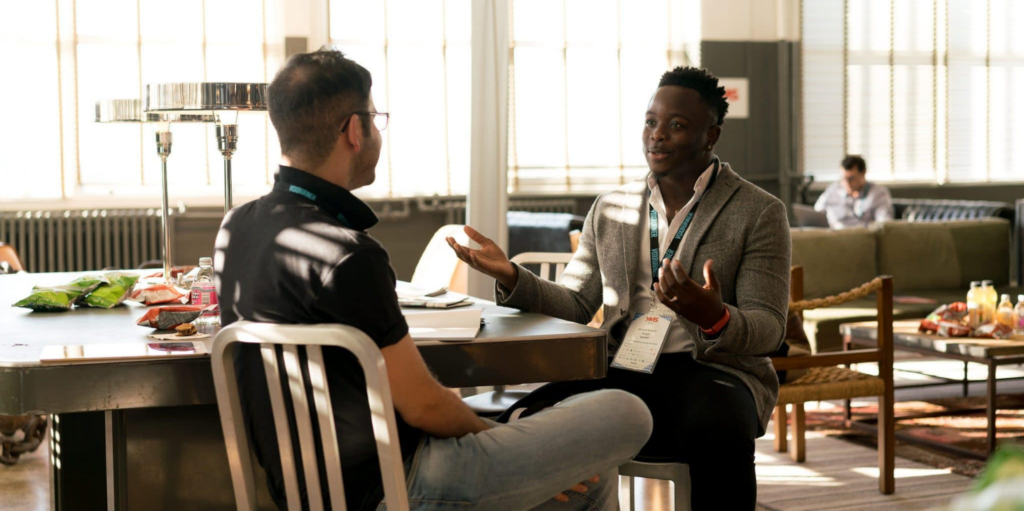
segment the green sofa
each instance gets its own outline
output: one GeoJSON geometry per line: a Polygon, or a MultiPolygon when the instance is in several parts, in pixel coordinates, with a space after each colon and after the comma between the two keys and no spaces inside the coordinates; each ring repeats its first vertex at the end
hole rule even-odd
{"type": "MultiPolygon", "coordinates": [[[[804,294],[806,298],[817,298],[845,291],[869,281],[878,275],[892,275],[895,295],[894,320],[922,318],[941,304],[965,300],[971,280],[993,280],[998,293],[1010,293],[1014,302],[1023,289],[1010,287],[1011,250],[1011,223],[1004,219],[986,219],[920,223],[899,221],[884,223],[874,227],[837,230],[814,228],[797,228],[792,231],[792,264],[804,267],[804,294]],[[938,304],[901,303],[900,297],[922,297],[936,300],[938,304]]],[[[841,323],[872,320],[876,316],[874,296],[839,306],[805,312],[804,325],[814,353],[842,350],[842,340],[838,328],[841,323]]]]}

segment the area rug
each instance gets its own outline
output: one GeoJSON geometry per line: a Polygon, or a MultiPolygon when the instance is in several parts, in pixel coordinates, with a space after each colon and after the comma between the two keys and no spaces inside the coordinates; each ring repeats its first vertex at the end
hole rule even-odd
{"type": "MultiPolygon", "coordinates": [[[[954,410],[976,409],[970,413],[946,416],[896,420],[897,431],[903,434],[965,449],[981,454],[986,452],[986,427],[985,398],[981,397],[949,398],[895,403],[895,411],[897,418],[916,414],[954,410]]],[[[950,468],[956,473],[972,477],[976,476],[984,466],[984,462],[923,445],[897,441],[897,454],[937,468],[950,468]]],[[[806,415],[807,429],[864,445],[876,446],[877,437],[871,432],[858,429],[849,429],[844,426],[841,407],[816,410],[808,409],[806,415]]],[[[1024,394],[999,396],[997,416],[997,438],[999,442],[1014,442],[1024,444],[1024,394]]],[[[854,406],[853,419],[874,419],[877,415],[877,406],[873,403],[866,406],[854,406]]]]}

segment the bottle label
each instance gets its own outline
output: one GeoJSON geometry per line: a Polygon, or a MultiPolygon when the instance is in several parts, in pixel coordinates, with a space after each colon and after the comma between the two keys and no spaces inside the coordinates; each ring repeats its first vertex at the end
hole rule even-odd
{"type": "MultiPolygon", "coordinates": [[[[190,303],[193,305],[209,306],[218,303],[214,282],[198,282],[193,284],[190,295],[190,303]]],[[[204,311],[203,315],[206,316],[216,315],[215,311],[204,311]]]]}

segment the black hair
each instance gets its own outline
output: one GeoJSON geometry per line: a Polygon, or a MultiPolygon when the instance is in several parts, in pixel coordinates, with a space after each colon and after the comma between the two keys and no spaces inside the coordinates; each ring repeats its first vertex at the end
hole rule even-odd
{"type": "Polygon", "coordinates": [[[852,170],[856,168],[859,172],[864,173],[866,172],[866,163],[863,157],[856,155],[848,155],[841,161],[841,165],[846,171],[852,170]]]}
{"type": "Polygon", "coordinates": [[[728,104],[725,98],[725,88],[720,86],[717,78],[707,70],[693,67],[678,67],[663,74],[658,85],[659,88],[667,85],[679,86],[691,89],[699,93],[701,100],[710,107],[717,125],[722,126],[728,108],[728,104]]]}
{"type": "MultiPolygon", "coordinates": [[[[276,75],[268,88],[269,117],[278,134],[282,153],[299,159],[306,165],[317,166],[325,160],[334,149],[342,121],[356,111],[365,110],[368,106],[372,80],[369,72],[359,64],[349,59],[340,51],[325,48],[315,52],[294,54],[276,75]]],[[[369,134],[370,122],[369,116],[359,116],[365,133],[369,134]]]]}

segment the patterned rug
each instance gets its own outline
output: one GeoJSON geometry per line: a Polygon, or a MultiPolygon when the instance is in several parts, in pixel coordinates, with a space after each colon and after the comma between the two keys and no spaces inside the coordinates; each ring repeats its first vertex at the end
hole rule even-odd
{"type": "MultiPolygon", "coordinates": [[[[982,454],[986,452],[986,427],[985,398],[980,397],[934,399],[926,401],[896,402],[895,409],[897,419],[897,431],[915,437],[958,447],[982,454]],[[900,416],[964,409],[975,409],[969,413],[955,415],[898,420],[900,416]]],[[[897,439],[897,455],[939,468],[950,468],[956,473],[972,477],[977,476],[985,462],[949,453],[932,447],[904,442],[897,439]]],[[[806,416],[808,429],[864,445],[875,446],[877,438],[872,432],[844,427],[841,408],[816,410],[808,409],[806,416]]],[[[999,396],[997,416],[997,438],[999,442],[1015,442],[1024,444],[1024,394],[999,396]]],[[[874,419],[877,415],[877,405],[871,404],[853,408],[853,419],[874,419]]]]}

